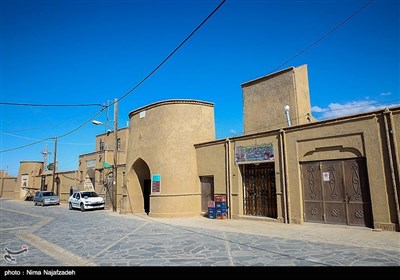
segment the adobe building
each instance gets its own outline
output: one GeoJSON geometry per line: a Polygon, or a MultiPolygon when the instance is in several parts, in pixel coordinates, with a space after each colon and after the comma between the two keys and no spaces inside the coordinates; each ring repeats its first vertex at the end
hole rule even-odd
{"type": "Polygon", "coordinates": [[[178,217],[203,215],[207,212],[208,202],[216,195],[223,194],[227,196],[227,218],[301,224],[307,222],[367,227],[399,232],[400,208],[400,170],[399,136],[400,126],[400,106],[354,115],[319,121],[312,116],[309,95],[307,65],[292,67],[242,84],[244,135],[215,140],[214,103],[194,100],[169,100],[157,102],[129,112],[129,127],[118,130],[117,144],[113,132],[96,135],[96,151],[79,157],[78,171],[49,173],[43,171],[43,162],[22,162],[15,189],[22,200],[27,192],[26,188],[51,187],[55,176],[55,189],[65,202],[72,189],[93,189],[105,196],[108,206],[115,206],[120,212],[145,214],[156,217],[178,217]],[[113,180],[113,157],[117,145],[117,181],[113,180]],[[113,196],[116,187],[117,196],[113,196]]]}
{"type": "Polygon", "coordinates": [[[208,193],[226,194],[228,199],[228,215],[232,218],[252,219],[299,224],[309,222],[355,226],[363,226],[393,231],[399,229],[399,141],[400,107],[322,121],[317,121],[311,116],[307,82],[307,69],[305,65],[297,68],[292,67],[247,83],[243,84],[244,114],[244,135],[225,139],[196,144],[198,174],[204,199],[208,193]],[[289,123],[284,112],[285,104],[290,106],[289,123]]]}
{"type": "Polygon", "coordinates": [[[242,84],[243,110],[244,134],[250,134],[263,131],[277,129],[287,126],[287,119],[286,114],[282,114],[284,111],[284,106],[289,106],[291,125],[305,124],[317,120],[311,116],[310,98],[308,80],[307,64],[296,68],[292,67],[277,72],[242,84]]]}
{"type": "MultiPolygon", "coordinates": [[[[45,170],[43,161],[21,161],[18,176],[13,186],[15,195],[14,198],[25,200],[31,200],[36,192],[42,190],[53,191],[60,197],[60,201],[65,202],[68,200],[70,187],[77,184],[77,171],[59,171],[45,170]]],[[[3,194],[1,197],[6,198],[3,194]]]]}
{"type": "Polygon", "coordinates": [[[194,216],[200,214],[201,193],[197,165],[196,151],[194,144],[215,139],[214,114],[214,104],[207,102],[192,100],[167,100],[151,104],[133,111],[129,113],[130,122],[129,127],[129,140],[126,167],[126,186],[123,191],[127,201],[125,204],[128,208],[128,212],[137,213],[145,213],[155,217],[171,217],[194,216]]]}
{"type": "Polygon", "coordinates": [[[28,199],[33,196],[35,192],[41,189],[41,181],[40,177],[43,171],[44,165],[43,161],[21,161],[16,184],[16,189],[19,193],[17,197],[20,199],[28,199]]]}
{"type": "Polygon", "coordinates": [[[122,128],[117,130],[117,141],[115,141],[114,131],[109,131],[96,136],[96,150],[92,153],[83,154],[79,156],[77,181],[72,187],[71,192],[78,190],[94,190],[104,197],[106,202],[106,208],[112,208],[116,202],[120,208],[122,196],[121,192],[125,174],[125,167],[127,152],[128,135],[129,129],[127,128],[122,128]],[[113,176],[114,154],[115,145],[117,148],[117,179],[118,183],[114,184],[113,176]],[[114,198],[114,188],[118,186],[117,198],[114,198]]]}
{"type": "Polygon", "coordinates": [[[18,197],[20,193],[15,193],[15,186],[17,182],[17,177],[14,177],[10,175],[4,170],[0,170],[0,177],[1,181],[0,190],[0,197],[3,198],[14,199],[18,197]]]}
{"type": "MultiPolygon", "coordinates": [[[[78,165],[78,170],[70,170],[64,171],[56,169],[54,173],[52,170],[45,170],[44,161],[21,161],[18,176],[14,178],[5,175],[1,172],[2,184],[0,192],[0,198],[11,198],[25,200],[31,200],[36,191],[42,190],[53,191],[60,197],[60,201],[66,203],[69,197],[73,191],[90,189],[96,191],[106,198],[107,207],[111,207],[114,201],[112,195],[113,185],[114,187],[112,169],[108,164],[113,165],[113,156],[115,144],[114,135],[113,131],[96,136],[96,152],[85,154],[79,156],[78,165]]],[[[124,180],[124,173],[126,158],[126,150],[128,138],[128,128],[123,128],[118,130],[117,152],[118,166],[118,174],[121,175],[118,180],[120,186],[124,180]]],[[[117,198],[120,202],[123,195],[119,195],[121,198],[117,198]]]]}

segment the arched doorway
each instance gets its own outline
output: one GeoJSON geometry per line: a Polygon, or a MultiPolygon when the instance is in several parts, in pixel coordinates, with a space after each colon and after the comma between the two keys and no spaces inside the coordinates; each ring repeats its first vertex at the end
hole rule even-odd
{"type": "Polygon", "coordinates": [[[134,193],[134,197],[141,198],[141,201],[133,201],[133,204],[140,205],[139,207],[144,210],[145,214],[149,214],[150,210],[150,205],[151,183],[150,170],[144,159],[138,158],[132,166],[133,172],[131,172],[131,177],[133,177],[129,180],[133,182],[128,185],[131,185],[134,193]]]}
{"type": "Polygon", "coordinates": [[[89,168],[87,171],[86,178],[90,178],[91,184],[92,184],[92,188],[95,189],[95,170],[93,168],[89,168]]]}

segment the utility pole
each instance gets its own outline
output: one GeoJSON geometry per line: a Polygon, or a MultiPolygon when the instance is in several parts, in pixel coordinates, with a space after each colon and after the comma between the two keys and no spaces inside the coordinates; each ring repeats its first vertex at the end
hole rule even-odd
{"type": "Polygon", "coordinates": [[[116,97],[114,100],[114,130],[115,144],[113,158],[114,162],[113,169],[113,187],[114,195],[113,212],[117,211],[117,186],[118,188],[117,179],[117,171],[118,157],[117,159],[118,151],[118,100],[116,97]]]}
{"type": "Polygon", "coordinates": [[[56,167],[57,163],[56,165],[57,157],[57,137],[53,138],[55,139],[54,150],[54,158],[52,174],[52,191],[54,191],[55,181],[55,175],[56,167]]]}

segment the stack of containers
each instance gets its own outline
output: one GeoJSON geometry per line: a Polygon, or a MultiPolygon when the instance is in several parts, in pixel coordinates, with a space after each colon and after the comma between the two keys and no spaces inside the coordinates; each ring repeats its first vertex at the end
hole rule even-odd
{"type": "Polygon", "coordinates": [[[214,197],[216,213],[216,218],[219,219],[226,219],[227,217],[226,197],[226,196],[227,195],[215,195],[214,197]]]}
{"type": "Polygon", "coordinates": [[[215,202],[213,201],[208,201],[208,218],[213,219],[217,218],[216,217],[216,213],[215,202]]]}

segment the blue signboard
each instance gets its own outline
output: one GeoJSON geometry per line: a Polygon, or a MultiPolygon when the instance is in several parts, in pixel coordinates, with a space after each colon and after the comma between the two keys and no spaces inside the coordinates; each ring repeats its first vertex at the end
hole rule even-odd
{"type": "Polygon", "coordinates": [[[153,175],[152,176],[152,187],[151,192],[154,193],[160,193],[161,183],[161,175],[159,174],[155,174],[153,175]]]}

